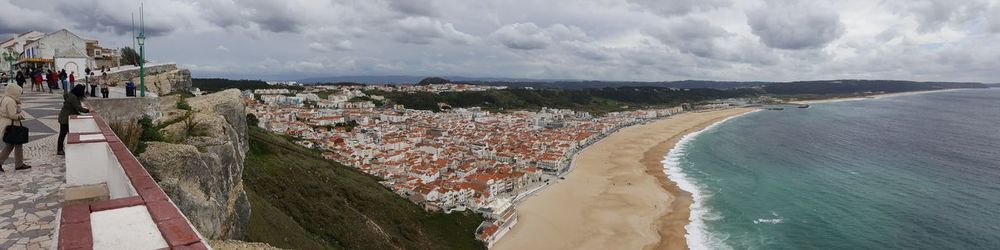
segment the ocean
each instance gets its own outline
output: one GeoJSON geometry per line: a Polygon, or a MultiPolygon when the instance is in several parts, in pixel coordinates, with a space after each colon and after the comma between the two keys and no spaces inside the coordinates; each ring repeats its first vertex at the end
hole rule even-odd
{"type": "Polygon", "coordinates": [[[665,170],[673,181],[695,196],[691,222],[687,227],[687,242],[692,249],[1000,249],[1000,88],[952,91],[813,105],[806,109],[790,107],[782,111],[759,111],[733,118],[686,137],[665,157],[665,170]]]}

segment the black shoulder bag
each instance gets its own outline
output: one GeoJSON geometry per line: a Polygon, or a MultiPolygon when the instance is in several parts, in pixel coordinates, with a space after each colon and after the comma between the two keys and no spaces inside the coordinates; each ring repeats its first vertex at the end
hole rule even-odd
{"type": "Polygon", "coordinates": [[[18,125],[11,124],[6,127],[5,132],[3,136],[3,142],[13,145],[21,145],[27,143],[29,140],[29,132],[28,128],[23,126],[22,122],[18,119],[18,125]]]}

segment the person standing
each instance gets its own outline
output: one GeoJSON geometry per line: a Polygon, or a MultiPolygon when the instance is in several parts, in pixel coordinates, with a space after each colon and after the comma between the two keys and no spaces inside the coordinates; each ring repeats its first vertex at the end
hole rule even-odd
{"type": "Polygon", "coordinates": [[[61,69],[58,74],[62,89],[63,89],[64,93],[68,93],[69,89],[68,88],[68,75],[65,70],[66,69],[61,69]]]}
{"type": "MultiPolygon", "coordinates": [[[[86,85],[90,85],[91,77],[92,70],[88,67],[86,67],[84,71],[85,80],[84,84],[86,85]]],[[[92,98],[93,91],[86,91],[91,94],[92,98]]]]}
{"type": "Polygon", "coordinates": [[[35,70],[33,75],[32,78],[32,90],[40,92],[44,90],[41,88],[43,79],[42,72],[39,70],[35,70]]]}
{"type": "MultiPolygon", "coordinates": [[[[23,89],[19,86],[15,84],[8,84],[4,95],[0,99],[0,135],[5,135],[7,126],[14,124],[15,121],[25,120],[20,106],[23,89]]],[[[29,169],[31,166],[24,164],[23,145],[14,145],[4,143],[4,147],[0,154],[0,164],[8,159],[12,151],[15,156],[15,170],[29,169]]],[[[3,172],[2,166],[0,166],[0,172],[3,172]]]]}
{"type": "Polygon", "coordinates": [[[94,74],[96,73],[92,71],[89,74],[89,78],[88,82],[90,85],[90,96],[93,97],[97,97],[97,90],[99,78],[97,80],[94,74]]]}
{"type": "Polygon", "coordinates": [[[26,79],[24,73],[21,71],[17,71],[15,78],[15,82],[23,89],[23,86],[26,81],[26,79]]]}
{"type": "Polygon", "coordinates": [[[76,80],[75,76],[75,72],[71,72],[68,77],[70,86],[75,86],[75,82],[76,80]]]}
{"type": "Polygon", "coordinates": [[[50,69],[48,70],[47,79],[47,83],[49,91],[49,93],[53,93],[53,89],[58,89],[58,77],[59,79],[58,73],[53,71],[50,69]]]}
{"type": "Polygon", "coordinates": [[[108,78],[107,73],[102,73],[101,80],[100,78],[100,83],[102,98],[106,99],[109,98],[109,84],[110,80],[108,78]]]}
{"type": "Polygon", "coordinates": [[[60,125],[60,130],[58,138],[57,155],[64,155],[64,140],[69,131],[69,126],[68,124],[69,116],[74,115],[79,115],[82,113],[89,113],[90,110],[82,106],[82,102],[86,97],[85,90],[86,92],[86,87],[82,85],[74,86],[70,92],[63,95],[64,103],[61,109],[58,117],[58,121],[60,125]]]}

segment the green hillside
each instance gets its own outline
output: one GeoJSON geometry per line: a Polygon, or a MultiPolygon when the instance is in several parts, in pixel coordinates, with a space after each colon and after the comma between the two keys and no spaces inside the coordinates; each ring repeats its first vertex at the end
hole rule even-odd
{"type": "Polygon", "coordinates": [[[245,162],[244,183],[249,195],[253,211],[245,241],[264,242],[280,248],[301,249],[484,249],[483,245],[474,239],[474,230],[483,219],[479,215],[471,213],[458,213],[448,214],[427,212],[379,184],[376,178],[346,166],[321,158],[318,152],[290,143],[286,138],[252,127],[249,131],[250,150],[245,162]]]}
{"type": "Polygon", "coordinates": [[[686,103],[696,104],[717,99],[738,98],[751,98],[761,96],[769,96],[790,99],[817,99],[837,97],[852,97],[870,95],[876,93],[890,93],[958,88],[986,88],[985,84],[977,83],[886,81],[881,80],[839,80],[833,81],[792,82],[784,83],[761,83],[763,87],[725,89],[703,88],[685,89],[641,86],[637,87],[614,87],[575,89],[571,88],[549,89],[535,89],[513,88],[499,90],[433,93],[434,92],[367,91],[368,94],[385,96],[395,104],[400,104],[412,109],[440,111],[439,102],[454,108],[479,107],[492,111],[513,110],[537,110],[543,107],[578,110],[599,114],[617,111],[663,107],[671,107],[686,103]]]}

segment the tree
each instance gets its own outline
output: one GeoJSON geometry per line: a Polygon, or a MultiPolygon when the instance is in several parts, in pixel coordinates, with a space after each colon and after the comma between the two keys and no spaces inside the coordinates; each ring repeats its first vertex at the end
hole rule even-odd
{"type": "MultiPolygon", "coordinates": [[[[129,65],[138,66],[139,64],[140,56],[133,48],[129,47],[125,47],[121,49],[121,53],[120,64],[123,65],[129,65]]],[[[148,63],[148,60],[144,61],[148,63]]]]}
{"type": "Polygon", "coordinates": [[[259,123],[257,116],[251,113],[249,113],[246,115],[247,125],[251,127],[256,127],[259,123]]]}
{"type": "Polygon", "coordinates": [[[452,81],[443,78],[437,77],[429,77],[422,80],[418,83],[415,85],[419,85],[421,86],[425,85],[440,84],[446,84],[451,82],[452,81]]]}

